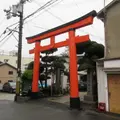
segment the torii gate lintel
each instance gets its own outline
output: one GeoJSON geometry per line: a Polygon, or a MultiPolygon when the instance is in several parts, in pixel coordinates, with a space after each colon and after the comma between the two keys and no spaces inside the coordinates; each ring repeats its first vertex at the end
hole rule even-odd
{"type": "MultiPolygon", "coordinates": [[[[69,46],[69,42],[68,44],[69,39],[65,39],[67,40],[61,42],[55,43],[55,39],[53,37],[50,43],[50,45],[44,46],[40,46],[36,47],[38,48],[38,51],[42,52],[46,50],[53,49],[51,48],[56,48],[60,47],[69,46]]],[[[86,42],[90,39],[89,36],[90,35],[87,35],[83,36],[76,36],[75,38],[75,42],[76,44],[82,42],[86,42]]],[[[30,49],[29,54],[31,54],[35,53],[35,48],[31,50],[30,49]]]]}
{"type": "Polygon", "coordinates": [[[80,43],[85,42],[90,40],[89,37],[89,35],[81,36],[75,36],[75,31],[78,27],[79,28],[89,25],[93,23],[93,19],[96,15],[96,13],[94,10],[86,15],[73,21],[55,28],[52,29],[45,32],[41,33],[38,35],[30,37],[27,38],[27,42],[30,44],[35,42],[35,48],[29,51],[30,54],[35,54],[34,57],[34,65],[33,74],[32,91],[35,94],[39,93],[38,92],[38,83],[39,77],[40,57],[40,52],[50,49],[55,48],[66,46],[69,46],[70,62],[70,107],[72,108],[79,109],[80,107],[79,93],[78,88],[78,82],[77,69],[77,65],[76,48],[76,43],[80,43]],[[66,32],[68,32],[69,38],[64,41],[57,43],[55,43],[55,36],[66,32]],[[50,45],[44,46],[42,46],[40,45],[41,41],[42,40],[47,38],[50,38],[50,45]]]}

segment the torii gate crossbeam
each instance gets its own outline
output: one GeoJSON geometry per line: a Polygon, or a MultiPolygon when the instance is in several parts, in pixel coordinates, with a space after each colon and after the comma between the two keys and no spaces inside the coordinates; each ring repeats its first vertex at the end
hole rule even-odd
{"type": "Polygon", "coordinates": [[[89,35],[81,36],[75,36],[75,31],[78,27],[79,28],[89,25],[93,23],[93,19],[96,15],[96,13],[94,10],[86,15],[68,23],[52,29],[34,36],[26,38],[28,43],[31,44],[31,43],[35,43],[35,48],[29,51],[30,54],[34,54],[34,63],[33,74],[32,91],[33,95],[37,95],[38,91],[38,86],[39,74],[40,56],[40,52],[54,48],[62,47],[65,46],[69,46],[70,60],[70,108],[80,109],[80,103],[78,87],[78,82],[77,69],[77,65],[76,48],[76,44],[84,42],[89,41],[89,35]],[[55,43],[55,36],[61,34],[66,33],[64,32],[68,32],[69,36],[69,38],[64,41],[57,43],[55,43]],[[43,40],[47,38],[50,38],[50,45],[45,46],[41,46],[40,44],[42,39],[43,40]]]}

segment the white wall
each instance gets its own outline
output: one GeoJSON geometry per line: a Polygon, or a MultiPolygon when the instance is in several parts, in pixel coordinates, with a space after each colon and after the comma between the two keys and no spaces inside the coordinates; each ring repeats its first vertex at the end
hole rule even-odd
{"type": "Polygon", "coordinates": [[[67,86],[67,75],[66,77],[63,73],[61,76],[61,81],[62,89],[65,89],[67,86]]]}
{"type": "Polygon", "coordinates": [[[108,61],[104,61],[104,68],[120,68],[120,60],[110,60],[108,61]]]}
{"type": "Polygon", "coordinates": [[[108,105],[108,91],[107,78],[107,74],[104,72],[103,67],[103,66],[97,63],[97,77],[98,91],[98,103],[105,103],[106,105],[106,111],[108,111],[109,110],[108,105]]]}
{"type": "Polygon", "coordinates": [[[101,102],[105,103],[105,87],[104,76],[103,67],[99,66],[97,66],[97,77],[98,91],[98,102],[100,103],[101,102]]]}
{"type": "Polygon", "coordinates": [[[106,107],[106,111],[109,111],[109,107],[108,96],[108,86],[107,73],[104,72],[104,76],[105,88],[105,99],[106,107]]]}
{"type": "MultiPolygon", "coordinates": [[[[67,78],[68,80],[67,75],[66,77],[63,73],[61,76],[61,81],[62,89],[65,89],[67,86],[67,78]]],[[[52,76],[53,75],[49,75],[51,78],[52,79],[48,79],[47,82],[48,85],[51,86],[51,82],[53,82],[51,80],[53,79],[52,76]]],[[[54,83],[56,80],[56,76],[54,75],[54,83]]]]}

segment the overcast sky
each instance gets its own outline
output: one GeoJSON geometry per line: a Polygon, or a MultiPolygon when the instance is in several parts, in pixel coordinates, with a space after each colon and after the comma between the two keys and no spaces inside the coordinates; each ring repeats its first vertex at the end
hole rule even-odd
{"type": "MultiPolygon", "coordinates": [[[[59,1],[46,9],[43,10],[26,20],[24,26],[23,32],[23,36],[22,55],[24,56],[31,57],[31,55],[29,55],[29,50],[33,48],[34,45],[27,44],[26,37],[34,35],[42,32],[52,28],[63,24],[70,21],[78,18],[79,17],[84,15],[93,10],[96,10],[97,12],[104,7],[104,0],[57,0],[59,1]]],[[[103,23],[99,20],[96,18],[95,17],[93,25],[91,25],[83,29],[80,29],[76,31],[76,35],[79,35],[90,34],[90,39],[99,43],[105,44],[104,43],[104,30],[103,23]]],[[[0,16],[1,14],[0,21],[0,35],[3,33],[6,28],[7,27],[16,22],[20,19],[17,17],[12,18],[8,20],[6,18],[5,12],[2,10],[7,9],[12,5],[18,4],[19,0],[2,0],[0,6],[0,16]]],[[[8,39],[4,39],[1,43],[1,40],[8,34],[2,34],[4,35],[0,36],[0,51],[3,50],[8,51],[17,50],[17,41],[14,37],[18,38],[18,33],[14,33],[14,36],[12,36],[8,39]]],[[[24,17],[28,15],[36,10],[50,0],[31,0],[31,2],[26,2],[26,4],[24,6],[24,17]]],[[[65,40],[67,37],[67,35],[65,34],[61,36],[59,36],[55,39],[58,41],[60,41],[65,40]]],[[[59,54],[63,52],[64,52],[64,48],[61,48],[57,53],[59,54]]],[[[44,45],[45,45],[49,43],[48,41],[45,41],[41,43],[44,45]]],[[[108,4],[108,3],[113,0],[106,0],[106,4],[108,4]]],[[[15,27],[14,25],[11,29],[15,27]]]]}

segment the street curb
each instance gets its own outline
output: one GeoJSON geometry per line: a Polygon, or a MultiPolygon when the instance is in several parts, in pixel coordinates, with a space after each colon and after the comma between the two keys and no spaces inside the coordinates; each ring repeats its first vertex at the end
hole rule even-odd
{"type": "Polygon", "coordinates": [[[26,102],[30,100],[30,97],[17,96],[14,97],[14,102],[22,103],[26,102]]]}
{"type": "MultiPolygon", "coordinates": [[[[89,110],[95,112],[97,114],[102,114],[108,117],[116,118],[116,119],[120,120],[120,114],[116,114],[108,112],[103,112],[97,109],[97,108],[92,107],[91,108],[89,104],[85,104],[84,102],[81,102],[82,106],[81,110],[89,110]],[[83,107],[85,105],[90,107],[86,108],[88,107],[83,107]]],[[[64,103],[61,103],[53,101],[48,100],[48,102],[53,103],[50,105],[54,104],[52,105],[58,104],[63,106],[70,110],[73,110],[71,109],[70,109],[69,105],[64,103]]]]}

